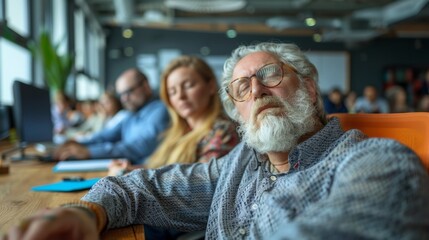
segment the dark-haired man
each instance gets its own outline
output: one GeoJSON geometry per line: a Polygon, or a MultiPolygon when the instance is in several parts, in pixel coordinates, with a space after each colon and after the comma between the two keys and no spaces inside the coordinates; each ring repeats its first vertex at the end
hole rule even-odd
{"type": "Polygon", "coordinates": [[[159,134],[165,130],[169,122],[168,113],[163,103],[159,100],[152,98],[152,91],[148,83],[146,76],[137,69],[133,68],[122,73],[116,82],[115,88],[124,108],[130,112],[131,115],[114,128],[101,131],[93,135],[90,139],[86,139],[78,143],[73,141],[65,144],[58,148],[54,156],[61,160],[69,158],[85,159],[90,158],[126,158],[134,164],[140,164],[154,151],[158,144],[159,140],[159,134]]]}

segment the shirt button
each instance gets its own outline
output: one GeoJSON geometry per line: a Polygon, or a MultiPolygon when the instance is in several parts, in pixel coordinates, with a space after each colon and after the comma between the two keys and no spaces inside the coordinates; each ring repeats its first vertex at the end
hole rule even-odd
{"type": "Polygon", "coordinates": [[[246,233],[245,229],[244,228],[240,228],[239,231],[239,232],[241,235],[245,235],[246,233]]]}
{"type": "Polygon", "coordinates": [[[277,177],[273,175],[269,178],[273,181],[276,181],[277,179],[277,177]]]}
{"type": "Polygon", "coordinates": [[[256,203],[252,205],[251,208],[254,210],[258,209],[258,205],[256,203]]]}

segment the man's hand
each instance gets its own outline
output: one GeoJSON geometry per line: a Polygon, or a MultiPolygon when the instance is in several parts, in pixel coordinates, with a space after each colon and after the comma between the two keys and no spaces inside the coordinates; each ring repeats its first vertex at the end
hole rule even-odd
{"type": "Polygon", "coordinates": [[[80,209],[76,208],[57,208],[53,209],[48,209],[42,210],[30,217],[23,220],[18,224],[10,229],[5,239],[11,240],[20,239],[36,240],[51,239],[74,240],[86,240],[99,239],[99,235],[97,231],[96,220],[80,209]]]}
{"type": "Polygon", "coordinates": [[[108,173],[109,176],[119,176],[123,175],[128,171],[130,171],[131,167],[131,163],[126,159],[115,159],[110,163],[108,173]]]}
{"type": "Polygon", "coordinates": [[[85,159],[90,157],[90,154],[88,150],[85,146],[74,141],[70,141],[57,148],[54,153],[54,158],[60,160],[60,161],[65,160],[69,158],[81,159],[85,159]]]}

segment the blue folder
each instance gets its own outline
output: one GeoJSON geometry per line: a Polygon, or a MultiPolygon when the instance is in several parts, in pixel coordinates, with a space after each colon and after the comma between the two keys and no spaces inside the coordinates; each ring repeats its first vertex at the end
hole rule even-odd
{"type": "Polygon", "coordinates": [[[83,190],[89,189],[101,178],[94,178],[85,180],[77,181],[62,181],[49,184],[36,186],[31,188],[32,191],[36,191],[55,192],[69,192],[83,190]]]}

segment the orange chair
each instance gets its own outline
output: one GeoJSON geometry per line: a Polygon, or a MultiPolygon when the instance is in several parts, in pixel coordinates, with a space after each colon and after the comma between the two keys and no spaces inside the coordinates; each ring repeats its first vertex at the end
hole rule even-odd
{"type": "Polygon", "coordinates": [[[341,125],[344,130],[354,129],[358,129],[365,133],[368,137],[381,137],[394,139],[400,142],[414,150],[420,158],[425,167],[429,172],[429,113],[412,113],[378,114],[353,114],[338,113],[327,116],[330,118],[334,116],[339,118],[341,125]]]}

